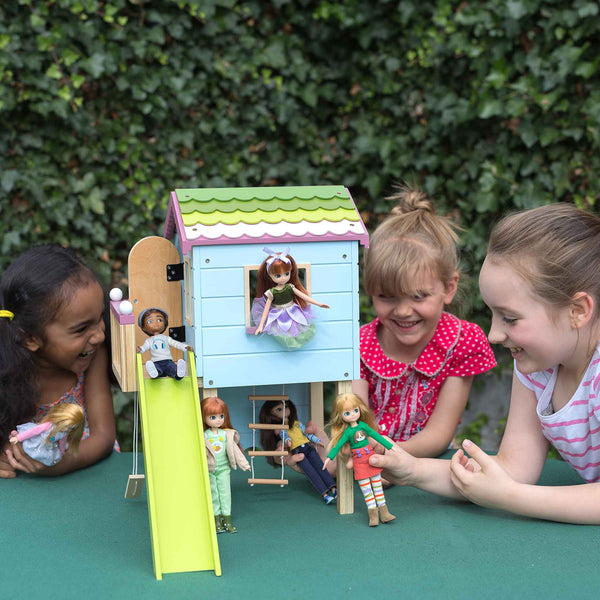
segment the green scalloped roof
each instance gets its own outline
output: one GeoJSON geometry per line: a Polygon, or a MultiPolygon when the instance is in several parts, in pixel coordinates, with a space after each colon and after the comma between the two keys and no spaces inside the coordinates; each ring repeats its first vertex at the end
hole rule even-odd
{"type": "Polygon", "coordinates": [[[340,185],[321,186],[286,186],[235,188],[177,189],[172,194],[165,226],[165,236],[172,235],[173,228],[177,226],[183,249],[193,245],[225,243],[253,243],[257,240],[268,241],[281,241],[285,239],[321,241],[348,239],[357,240],[364,245],[368,246],[368,234],[347,188],[340,185]]]}
{"type": "Polygon", "coordinates": [[[187,227],[199,223],[204,225],[245,223],[252,225],[259,222],[274,223],[282,222],[297,223],[303,220],[314,223],[322,221],[337,222],[344,220],[359,221],[360,218],[348,193],[344,186],[301,186],[297,187],[218,188],[206,189],[176,189],[177,198],[183,222],[187,227]]]}

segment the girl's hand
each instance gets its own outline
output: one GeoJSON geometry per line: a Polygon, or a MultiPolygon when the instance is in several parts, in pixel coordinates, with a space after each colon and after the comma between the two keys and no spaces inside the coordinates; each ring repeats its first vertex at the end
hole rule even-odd
{"type": "Polygon", "coordinates": [[[18,443],[18,433],[16,430],[14,430],[10,432],[9,442],[13,445],[17,443],[18,443]]]}
{"type": "Polygon", "coordinates": [[[506,498],[508,490],[516,484],[494,457],[488,455],[471,441],[465,440],[462,447],[470,454],[469,459],[462,450],[458,450],[451,459],[450,478],[452,483],[464,497],[476,504],[490,508],[502,508],[502,500],[506,498]]]}
{"type": "Polygon", "coordinates": [[[8,461],[8,457],[5,451],[6,449],[10,449],[10,446],[7,445],[0,453],[0,478],[16,478],[16,471],[8,461]]]}
{"type": "Polygon", "coordinates": [[[330,307],[329,305],[321,303],[318,304],[319,307],[329,309],[330,307]]]}
{"type": "Polygon", "coordinates": [[[326,470],[327,466],[331,461],[328,457],[327,457],[324,462],[322,470],[326,470]]]}
{"type": "Polygon", "coordinates": [[[24,452],[20,443],[5,449],[6,456],[11,467],[16,471],[22,471],[31,474],[35,474],[48,468],[42,463],[31,458],[24,452]]]}
{"type": "Polygon", "coordinates": [[[258,334],[262,333],[263,327],[262,325],[258,325],[255,331],[255,335],[260,335],[258,334]]]}
{"type": "Polygon", "coordinates": [[[386,451],[384,455],[378,454],[373,454],[369,459],[369,464],[383,469],[382,476],[391,483],[397,485],[411,485],[411,481],[414,477],[417,464],[417,459],[407,452],[403,450],[395,443],[392,448],[386,451]]]}

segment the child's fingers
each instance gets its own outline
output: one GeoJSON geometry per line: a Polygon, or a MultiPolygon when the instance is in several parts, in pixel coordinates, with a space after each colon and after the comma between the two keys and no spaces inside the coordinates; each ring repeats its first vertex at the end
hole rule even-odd
{"type": "Polygon", "coordinates": [[[45,465],[32,459],[21,449],[20,444],[18,444],[10,448],[6,449],[6,454],[8,458],[10,465],[17,470],[19,470],[28,473],[35,473],[45,468],[45,465]]]}
{"type": "Polygon", "coordinates": [[[492,461],[492,458],[486,454],[483,450],[470,440],[464,440],[462,444],[463,448],[468,454],[472,460],[468,461],[472,464],[474,462],[478,464],[483,468],[492,461]]]}
{"type": "Polygon", "coordinates": [[[8,457],[5,452],[0,452],[0,478],[12,478],[16,477],[16,472],[14,468],[9,464],[8,457]]]}

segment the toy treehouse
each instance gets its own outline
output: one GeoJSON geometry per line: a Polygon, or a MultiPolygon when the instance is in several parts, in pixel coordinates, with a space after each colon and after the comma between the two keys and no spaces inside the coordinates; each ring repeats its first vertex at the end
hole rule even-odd
{"type": "MultiPolygon", "coordinates": [[[[150,480],[157,465],[148,465],[151,431],[173,426],[183,405],[190,404],[186,418],[201,426],[201,417],[195,407],[181,398],[193,394],[182,381],[148,380],[148,375],[140,376],[141,362],[138,356],[138,377],[136,381],[136,345],[142,344],[146,336],[135,324],[140,313],[149,307],[162,307],[169,315],[169,336],[195,349],[188,353],[188,382],[192,377],[196,398],[218,396],[227,402],[234,427],[240,431],[244,448],[253,445],[253,431],[262,427],[255,419],[255,403],[271,399],[292,399],[299,412],[323,425],[323,381],[336,382],[338,392],[350,391],[351,381],[359,378],[359,244],[368,245],[368,234],[348,190],[342,186],[307,186],[246,188],[178,189],[171,193],[163,237],[144,238],[132,248],[129,259],[129,300],[120,311],[122,303],[112,302],[113,368],[124,392],[140,389],[140,397],[150,512],[150,480]],[[159,415],[142,403],[142,395],[150,395],[159,415]],[[248,433],[241,424],[250,423],[248,433]]],[[[344,469],[338,469],[339,513],[353,512],[352,475],[344,469]]],[[[173,451],[166,442],[150,459],[172,464],[186,464],[184,448],[179,459],[164,456],[173,451]]],[[[199,448],[205,442],[200,430],[191,431],[185,444],[199,448]]],[[[279,480],[254,480],[249,483],[283,483],[279,480]]],[[[177,487],[173,481],[156,487],[177,487]]],[[[187,484],[195,467],[189,466],[187,484]]]]}

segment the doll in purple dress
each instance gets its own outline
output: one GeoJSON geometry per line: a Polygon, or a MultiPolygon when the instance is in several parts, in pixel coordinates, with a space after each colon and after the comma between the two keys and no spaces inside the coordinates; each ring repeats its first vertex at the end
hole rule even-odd
{"type": "Polygon", "coordinates": [[[11,444],[22,443],[23,450],[32,458],[47,466],[52,466],[59,462],[67,451],[77,454],[84,429],[85,418],[83,409],[80,405],[71,403],[62,403],[53,407],[40,423],[28,422],[17,426],[17,430],[11,432],[9,440],[11,444]]]}
{"type": "Polygon", "coordinates": [[[268,255],[258,270],[256,296],[253,302],[251,314],[254,322],[258,324],[254,335],[265,333],[273,336],[280,343],[288,349],[299,348],[311,340],[316,332],[309,304],[313,304],[322,308],[329,308],[327,304],[320,303],[312,299],[300,282],[297,265],[287,249],[283,252],[275,252],[265,247],[264,250],[268,255]]]}

